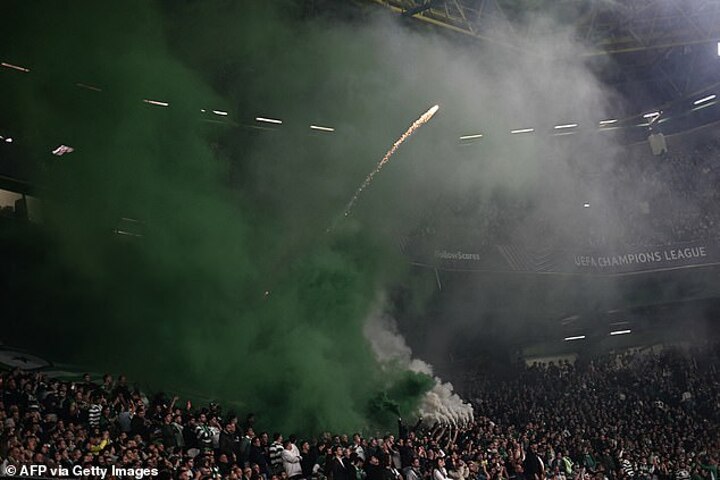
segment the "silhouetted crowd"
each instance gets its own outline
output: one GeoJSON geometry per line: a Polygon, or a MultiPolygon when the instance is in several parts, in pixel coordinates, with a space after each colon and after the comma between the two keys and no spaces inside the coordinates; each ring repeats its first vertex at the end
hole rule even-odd
{"type": "Polygon", "coordinates": [[[564,185],[571,189],[561,194],[563,183],[551,176],[549,186],[538,180],[539,186],[514,190],[498,187],[461,190],[457,195],[440,197],[434,210],[430,209],[407,241],[421,243],[430,241],[438,248],[449,248],[453,245],[472,245],[475,250],[498,244],[552,247],[585,247],[600,248],[656,246],[720,238],[720,192],[716,187],[720,179],[720,140],[708,140],[696,145],[675,141],[667,154],[657,158],[644,148],[629,148],[620,152],[617,157],[603,157],[581,160],[573,159],[557,173],[574,179],[564,185]]]}
{"type": "Polygon", "coordinates": [[[694,147],[680,144],[676,145],[664,157],[642,156],[614,164],[614,169],[601,181],[611,189],[611,196],[614,200],[613,211],[615,216],[622,220],[617,222],[622,228],[616,230],[624,243],[630,245],[656,245],[703,240],[720,236],[720,211],[717,207],[717,201],[720,197],[715,186],[720,178],[720,142],[710,141],[694,147]]]}
{"type": "Polygon", "coordinates": [[[161,395],[150,398],[128,385],[126,378],[107,375],[97,384],[86,375],[80,382],[60,381],[35,372],[16,369],[0,374],[0,476],[12,468],[30,464],[82,468],[115,466],[133,470],[150,469],[160,478],[199,479],[222,478],[242,480],[627,480],[718,480],[718,459],[720,452],[720,360],[717,349],[691,351],[667,350],[663,352],[616,355],[584,363],[532,366],[514,376],[480,378],[473,384],[477,422],[461,427],[408,425],[399,420],[397,434],[370,437],[326,434],[317,439],[302,440],[290,435],[257,431],[252,413],[241,419],[212,403],[202,409],[161,395]]]}

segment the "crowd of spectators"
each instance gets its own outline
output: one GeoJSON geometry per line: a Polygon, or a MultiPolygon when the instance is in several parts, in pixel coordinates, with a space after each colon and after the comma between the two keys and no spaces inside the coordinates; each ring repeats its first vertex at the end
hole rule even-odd
{"type": "Polygon", "coordinates": [[[524,451],[527,445],[543,459],[546,476],[559,479],[571,476],[579,466],[598,478],[712,479],[717,480],[717,463],[720,451],[720,359],[716,348],[689,353],[679,350],[640,354],[612,355],[583,364],[536,365],[529,367],[515,378],[477,380],[473,387],[476,409],[494,422],[492,429],[505,449],[519,437],[524,451]],[[573,468],[562,469],[563,464],[572,464],[573,468]]]}
{"type": "Polygon", "coordinates": [[[558,167],[561,171],[549,176],[549,183],[544,186],[541,179],[526,188],[510,191],[498,185],[478,185],[478,192],[471,188],[440,198],[434,210],[429,210],[419,228],[410,235],[409,241],[430,242],[441,248],[467,244],[476,249],[496,245],[514,244],[528,246],[591,248],[646,247],[720,238],[720,192],[716,187],[720,179],[720,140],[708,139],[696,143],[689,141],[674,140],[668,152],[661,156],[653,156],[645,144],[626,147],[613,156],[596,158],[586,153],[584,159],[572,159],[558,167]]]}
{"type": "Polygon", "coordinates": [[[714,140],[695,145],[675,144],[668,153],[660,157],[639,154],[616,163],[603,182],[609,186],[615,214],[618,219],[620,237],[623,243],[631,245],[656,245],[703,240],[720,236],[720,210],[716,207],[720,196],[715,186],[720,178],[720,142],[714,140]]]}
{"type": "Polygon", "coordinates": [[[666,351],[659,354],[614,355],[584,363],[532,366],[515,375],[478,377],[473,393],[477,421],[466,426],[409,426],[400,421],[398,433],[375,436],[326,434],[317,439],[299,439],[291,435],[258,431],[252,413],[241,419],[212,403],[201,409],[160,395],[150,398],[130,386],[125,378],[105,375],[101,382],[93,382],[88,375],[78,382],[56,380],[35,372],[17,369],[0,374],[0,468],[30,464],[60,466],[154,468],[160,478],[270,480],[299,479],[370,480],[717,480],[720,449],[720,361],[717,348],[703,351],[666,351]]]}

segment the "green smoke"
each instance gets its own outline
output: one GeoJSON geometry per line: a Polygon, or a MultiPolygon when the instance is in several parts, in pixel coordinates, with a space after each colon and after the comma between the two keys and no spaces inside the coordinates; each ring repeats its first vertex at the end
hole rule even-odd
{"type": "MultiPolygon", "coordinates": [[[[281,53],[292,43],[292,28],[283,26],[266,2],[188,2],[168,12],[148,2],[51,2],[4,4],[16,21],[3,35],[4,57],[32,67],[25,77],[2,78],[14,99],[5,109],[33,161],[31,180],[43,187],[44,221],[40,231],[19,239],[33,255],[17,261],[17,274],[4,290],[16,309],[8,340],[46,352],[54,358],[86,365],[92,370],[121,372],[155,389],[176,389],[233,403],[239,410],[258,412],[261,426],[309,432],[325,429],[346,430],[387,424],[391,414],[411,412],[430,380],[415,374],[380,369],[363,337],[362,325],[380,291],[402,279],[403,263],[385,232],[383,213],[375,223],[348,223],[330,236],[323,233],[378,155],[378,148],[368,146],[359,130],[350,130],[343,139],[312,137],[298,126],[258,135],[252,130],[203,121],[201,110],[223,109],[247,119],[266,112],[286,111],[289,119],[312,102],[293,96],[315,80],[313,60],[281,53]],[[272,84],[273,69],[288,61],[300,62],[289,85],[272,84]],[[76,152],[56,159],[47,152],[61,143],[73,146],[76,152]],[[208,41],[208,33],[227,28],[224,44],[208,41]],[[170,103],[168,108],[142,103],[142,98],[170,103]],[[100,88],[101,92],[75,87],[78,82],[100,88]]],[[[310,96],[345,95],[331,80],[310,96]]],[[[408,115],[380,139],[381,148],[414,117],[408,115]]],[[[327,100],[312,113],[332,123],[327,100]]],[[[349,114],[367,115],[358,99],[349,114]]],[[[343,56],[338,50],[324,59],[343,56]]]]}

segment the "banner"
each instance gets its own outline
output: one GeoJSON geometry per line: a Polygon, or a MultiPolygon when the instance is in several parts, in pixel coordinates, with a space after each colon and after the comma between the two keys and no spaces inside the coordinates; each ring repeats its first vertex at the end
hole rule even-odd
{"type": "Polygon", "coordinates": [[[572,259],[574,268],[581,272],[588,273],[626,273],[642,271],[664,270],[694,266],[710,265],[720,262],[720,250],[715,244],[701,243],[697,243],[630,250],[609,254],[580,252],[574,254],[572,259]]]}
{"type": "Polygon", "coordinates": [[[618,250],[596,250],[548,248],[530,248],[513,245],[494,245],[481,248],[440,248],[432,246],[428,242],[409,239],[405,242],[403,251],[413,263],[443,270],[455,270],[542,273],[616,275],[668,270],[720,264],[720,244],[713,240],[678,244],[659,247],[637,247],[618,250]]]}

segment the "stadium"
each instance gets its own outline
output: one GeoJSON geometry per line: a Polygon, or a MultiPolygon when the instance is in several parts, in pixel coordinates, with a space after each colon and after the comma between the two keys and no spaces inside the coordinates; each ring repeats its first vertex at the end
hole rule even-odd
{"type": "Polygon", "coordinates": [[[6,0],[0,8],[0,241],[2,329],[0,336],[0,476],[37,479],[430,480],[719,480],[720,434],[720,2],[712,0],[134,0],[119,2],[78,0],[6,0]]]}

